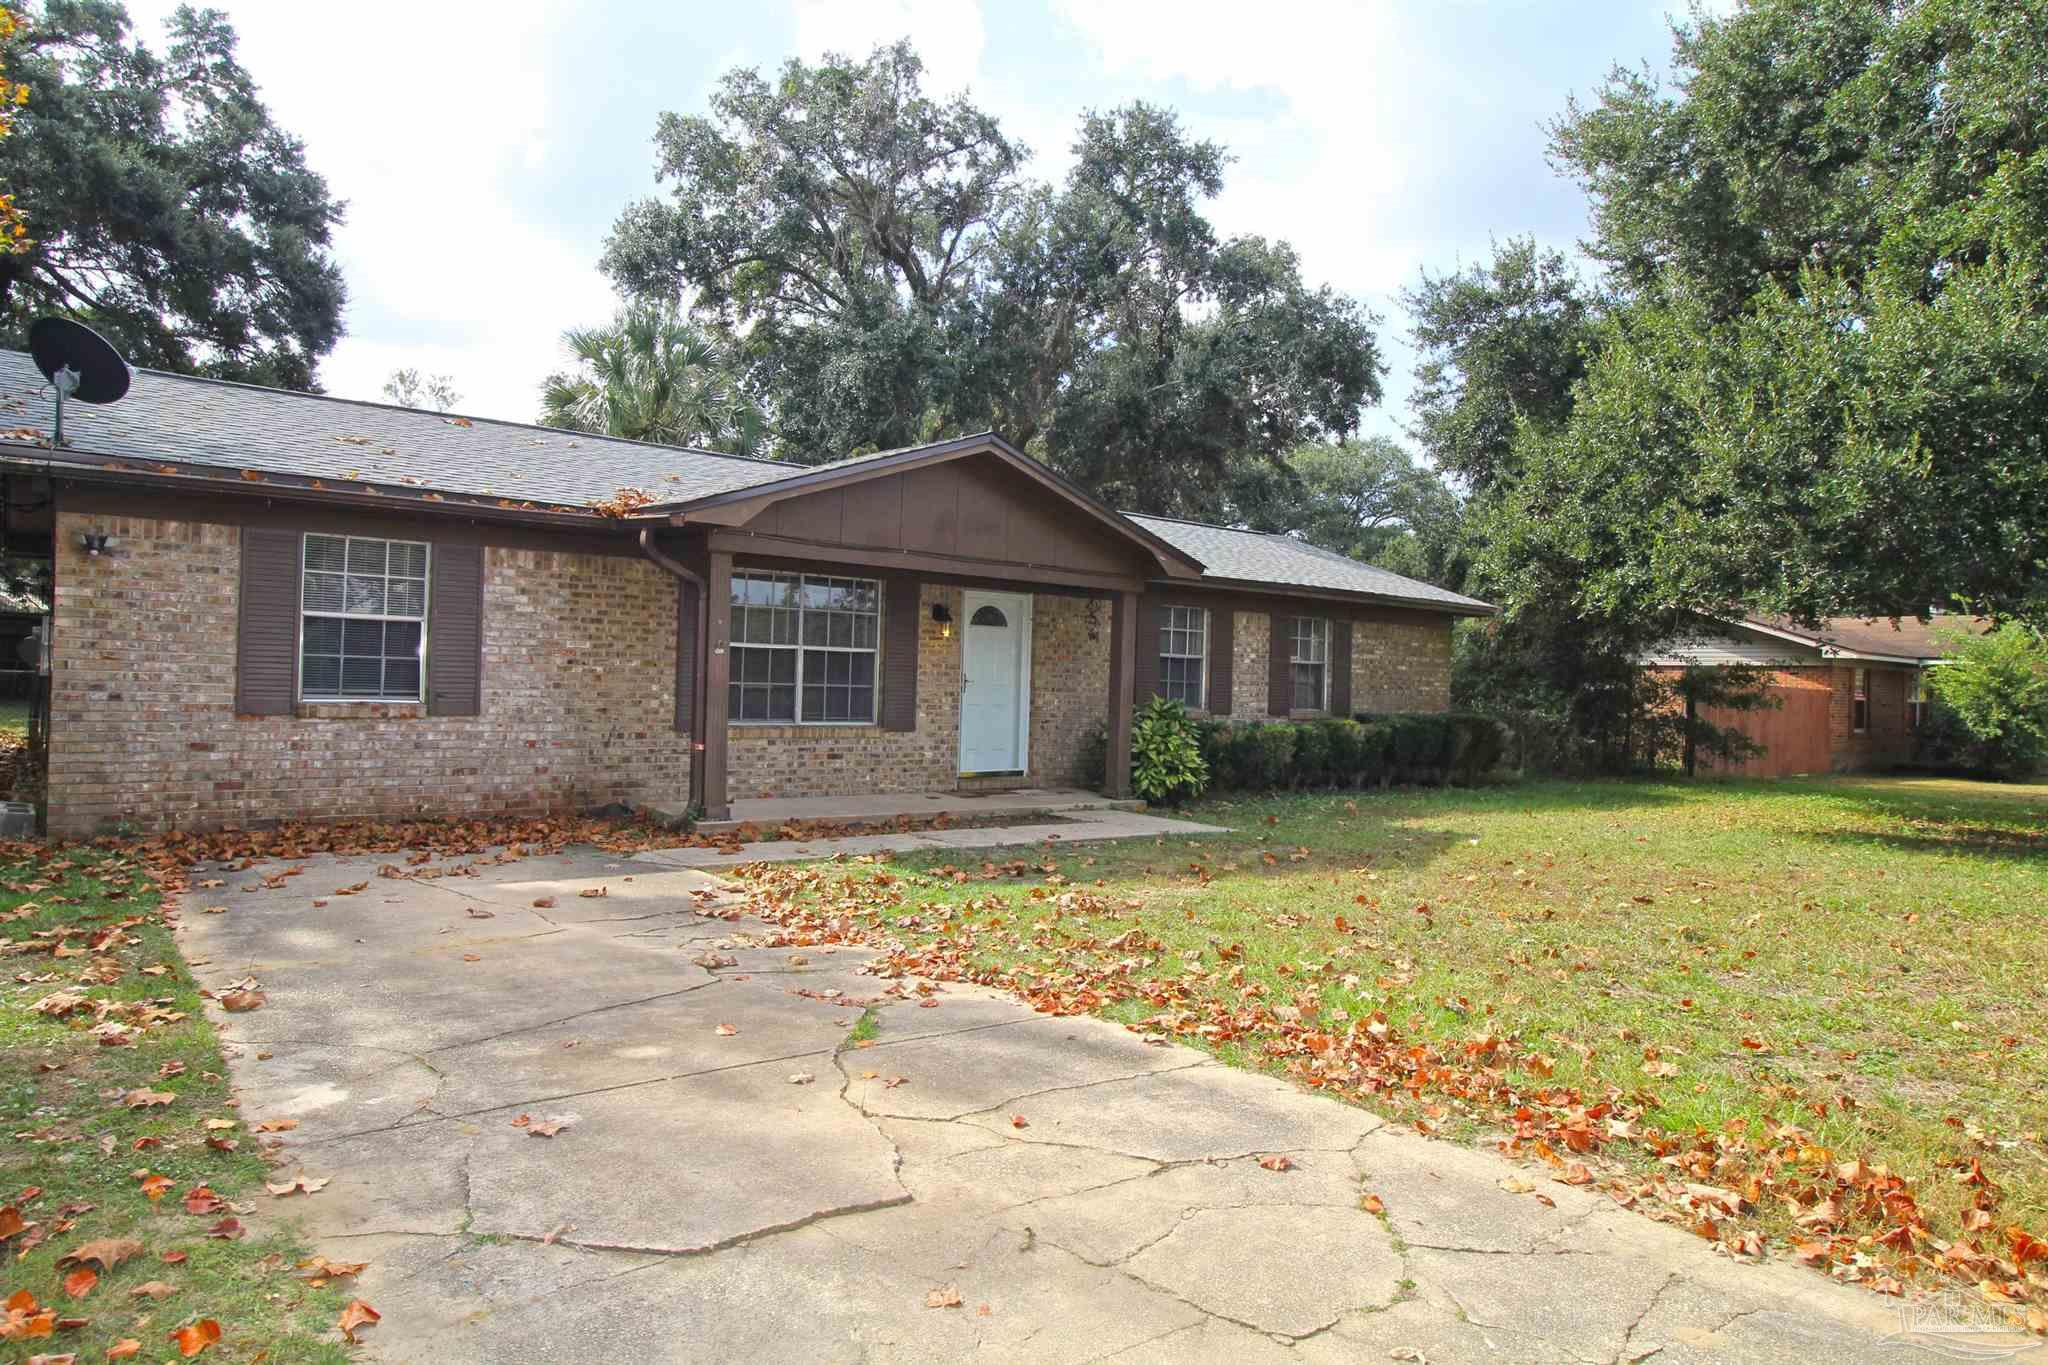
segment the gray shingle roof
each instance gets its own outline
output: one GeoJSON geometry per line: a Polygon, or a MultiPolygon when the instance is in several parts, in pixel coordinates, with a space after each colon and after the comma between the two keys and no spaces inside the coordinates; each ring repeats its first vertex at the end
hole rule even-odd
{"type": "MultiPolygon", "coordinates": [[[[70,404],[66,411],[67,445],[74,450],[144,464],[169,462],[579,508],[638,487],[666,507],[903,454],[890,450],[814,466],[753,459],[479,418],[458,418],[382,404],[326,397],[140,369],[125,399],[109,406],[70,404]]],[[[1491,611],[1476,600],[1348,559],[1292,538],[1132,514],[1131,522],[1205,565],[1207,576],[1278,586],[1345,592],[1455,611],[1491,611]]],[[[28,354],[0,348],[0,434],[27,428],[48,439],[53,405],[28,354]]]]}
{"type": "MultiPolygon", "coordinates": [[[[168,461],[583,507],[630,487],[644,489],[663,503],[684,501],[789,477],[799,466],[478,418],[463,426],[435,413],[139,369],[126,397],[112,406],[67,405],[66,442],[75,449],[142,462],[168,461]]],[[[48,437],[52,406],[41,376],[26,353],[0,349],[0,428],[31,427],[48,437]]]]}
{"type": "Polygon", "coordinates": [[[1205,576],[1352,593],[1470,613],[1490,613],[1493,609],[1481,601],[1363,563],[1285,535],[1247,531],[1130,513],[1131,520],[1204,563],[1205,576]]]}

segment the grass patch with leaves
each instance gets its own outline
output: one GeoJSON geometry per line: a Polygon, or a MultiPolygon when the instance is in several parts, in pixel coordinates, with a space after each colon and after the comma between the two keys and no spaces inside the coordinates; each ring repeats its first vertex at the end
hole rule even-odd
{"type": "Polygon", "coordinates": [[[1771,1242],[1842,1276],[1889,1290],[1925,1271],[1969,1280],[2048,1330],[2048,1044],[2039,1023],[2048,1013],[2048,788],[1934,781],[1841,779],[1772,783],[1540,783],[1499,789],[1298,796],[1207,803],[1186,813],[1236,827],[1230,835],[1038,850],[1001,864],[920,855],[887,863],[750,869],[762,908],[798,942],[830,938],[839,924],[889,948],[892,971],[1004,985],[1047,1009],[1097,1011],[1390,1112],[1442,1135],[1500,1138],[1573,1184],[1600,1181],[1619,1197],[1755,1255],[1771,1242]]]}
{"type": "Polygon", "coordinates": [[[220,1044],[163,919],[157,891],[139,861],[115,852],[13,845],[0,848],[0,929],[13,970],[0,1000],[0,1222],[6,1256],[0,1295],[31,1295],[36,1306],[0,1325],[0,1361],[76,1351],[79,1360],[176,1358],[179,1330],[211,1359],[339,1363],[350,1358],[331,1331],[349,1298],[344,1281],[310,1283],[296,1267],[307,1255],[287,1229],[259,1217],[268,1166],[230,1095],[220,1044]],[[81,1248],[101,1255],[81,1264],[64,1258],[81,1248]],[[209,1343],[208,1321],[219,1324],[219,1340],[209,1343]]]}

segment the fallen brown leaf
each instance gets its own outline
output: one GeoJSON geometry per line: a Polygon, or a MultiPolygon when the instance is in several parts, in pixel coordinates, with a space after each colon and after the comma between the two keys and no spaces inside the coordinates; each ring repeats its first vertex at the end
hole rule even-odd
{"type": "Polygon", "coordinates": [[[962,1306],[962,1298],[956,1286],[950,1284],[930,1290],[927,1294],[925,1304],[927,1308],[957,1308],[962,1306]]]}
{"type": "Polygon", "coordinates": [[[178,1347],[181,1355],[188,1358],[199,1354],[221,1339],[221,1330],[218,1321],[210,1318],[203,1318],[167,1334],[178,1347]]]}
{"type": "Polygon", "coordinates": [[[346,1305],[337,1323],[337,1327],[350,1344],[359,1344],[356,1329],[377,1323],[382,1316],[366,1302],[360,1299],[353,1299],[346,1305]]]}

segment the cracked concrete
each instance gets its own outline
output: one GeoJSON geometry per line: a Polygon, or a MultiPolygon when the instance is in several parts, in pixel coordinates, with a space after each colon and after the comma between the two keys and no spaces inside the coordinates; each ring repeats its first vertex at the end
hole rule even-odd
{"type": "MultiPolygon", "coordinates": [[[[703,914],[730,895],[711,874],[588,852],[498,863],[471,859],[439,879],[379,877],[385,859],[314,859],[281,889],[226,895],[228,914],[188,917],[180,934],[205,986],[257,976],[269,1006],[219,1018],[246,1119],[296,1118],[277,1157],[333,1183],[287,1210],[335,1258],[370,1260],[357,1288],[384,1315],[368,1349],[386,1361],[616,1360],[1033,1361],[1865,1361],[1897,1318],[1889,1305],[1788,1265],[1736,1266],[1689,1237],[1500,1159],[1389,1128],[1369,1113],[1091,1019],[1038,1017],[1015,999],[951,987],[930,1007],[886,995],[856,950],[765,948],[767,926],[703,914]],[[871,1046],[844,1048],[847,1032],[870,1004],[881,1022],[871,1046]],[[1554,1206],[1498,1188],[1510,1172],[1540,1183],[1554,1206]],[[926,1294],[950,1285],[963,1305],[928,1309],[926,1294]]],[[[236,892],[270,869],[222,874],[236,892]]]]}

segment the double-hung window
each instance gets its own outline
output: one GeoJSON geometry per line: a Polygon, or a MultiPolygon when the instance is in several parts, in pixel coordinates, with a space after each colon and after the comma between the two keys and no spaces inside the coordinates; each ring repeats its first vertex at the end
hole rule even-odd
{"type": "Polygon", "coordinates": [[[1928,698],[1926,690],[1926,671],[1918,668],[1913,674],[1907,707],[1909,728],[1916,733],[1921,729],[1926,719],[1928,710],[1928,698]]]}
{"type": "Polygon", "coordinates": [[[1869,707],[1868,670],[1864,668],[1855,668],[1852,675],[1852,730],[1856,733],[1866,733],[1869,729],[1869,707]]]}
{"type": "Polygon", "coordinates": [[[1299,711],[1321,711],[1327,709],[1329,621],[1319,618],[1292,618],[1289,624],[1292,642],[1290,656],[1293,686],[1292,709],[1299,711]]]}
{"type": "Polygon", "coordinates": [[[735,722],[873,724],[876,717],[880,589],[875,580],[753,572],[732,575],[729,716],[735,722]]]}
{"type": "Polygon", "coordinates": [[[420,702],[423,698],[423,651],[427,605],[429,546],[421,542],[309,533],[303,539],[299,688],[301,701],[373,701],[420,702]]]}
{"type": "Polygon", "coordinates": [[[1171,606],[1164,609],[1161,625],[1158,695],[1182,702],[1191,709],[1200,710],[1205,705],[1208,611],[1203,608],[1171,606]]]}

